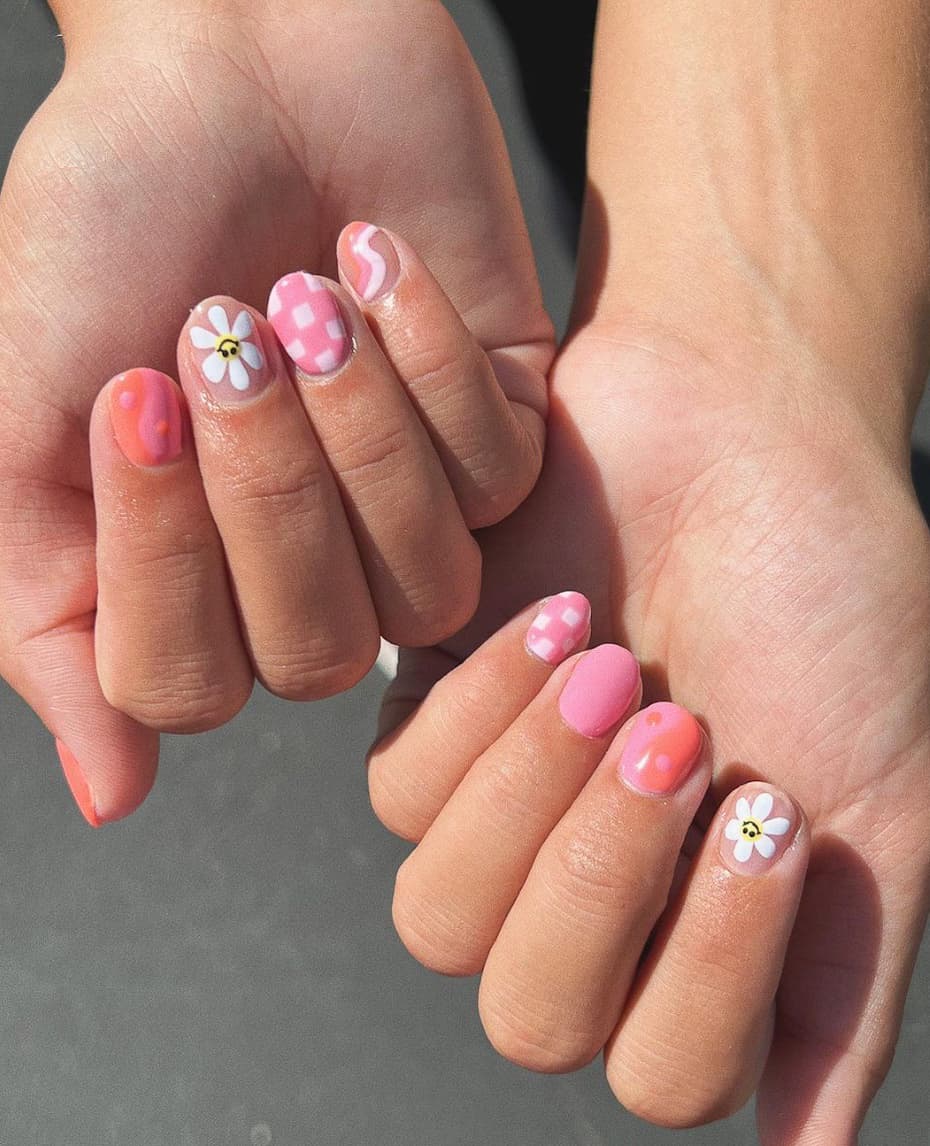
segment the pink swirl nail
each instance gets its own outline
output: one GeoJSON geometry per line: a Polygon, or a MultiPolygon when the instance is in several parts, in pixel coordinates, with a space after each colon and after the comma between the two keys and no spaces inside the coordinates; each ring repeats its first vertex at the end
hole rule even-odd
{"type": "Polygon", "coordinates": [[[182,410],[178,389],[167,376],[150,369],[134,369],[118,377],[111,386],[109,397],[109,408],[112,426],[117,443],[128,460],[137,466],[158,466],[172,461],[180,456],[183,446],[182,423],[182,410]]]}

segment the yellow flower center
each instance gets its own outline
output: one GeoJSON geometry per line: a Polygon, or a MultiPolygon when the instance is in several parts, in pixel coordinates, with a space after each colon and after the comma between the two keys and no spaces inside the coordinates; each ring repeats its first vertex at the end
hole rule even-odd
{"type": "Polygon", "coordinates": [[[764,835],[762,825],[758,820],[751,818],[746,818],[741,821],[740,828],[740,833],[743,838],[752,841],[764,835]]]}
{"type": "Polygon", "coordinates": [[[225,359],[232,359],[238,357],[240,350],[240,340],[236,337],[230,334],[218,336],[215,345],[218,353],[225,359]]]}

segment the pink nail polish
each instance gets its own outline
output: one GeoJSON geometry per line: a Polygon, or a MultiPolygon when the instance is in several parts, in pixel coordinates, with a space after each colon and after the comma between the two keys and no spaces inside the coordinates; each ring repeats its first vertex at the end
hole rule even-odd
{"type": "Polygon", "coordinates": [[[640,674],[638,662],[629,651],[617,645],[605,644],[583,654],[576,664],[559,697],[559,709],[565,723],[585,737],[596,738],[603,736],[620,722],[637,695],[640,684],[640,674]]]}
{"type": "Polygon", "coordinates": [[[668,702],[659,702],[648,707],[639,713],[631,729],[619,761],[619,772],[624,781],[635,790],[649,794],[662,795],[675,791],[682,785],[698,761],[703,745],[703,733],[697,720],[684,708],[668,702]]]}
{"type": "Polygon", "coordinates": [[[261,339],[261,333],[251,313],[229,297],[213,301],[210,305],[200,304],[194,311],[188,327],[187,338],[193,349],[193,358],[207,384],[206,391],[222,403],[240,404],[251,400],[264,390],[270,381],[270,374],[261,339]]]}
{"type": "Polygon", "coordinates": [[[771,868],[788,848],[795,836],[800,822],[798,814],[791,800],[776,788],[762,783],[752,783],[739,789],[730,796],[723,830],[720,837],[720,853],[724,864],[736,874],[759,875],[771,868]]]}
{"type": "Polygon", "coordinates": [[[115,438],[125,457],[135,465],[150,467],[166,464],[178,458],[183,450],[182,410],[178,389],[167,376],[150,369],[133,369],[114,380],[109,393],[109,410],[115,438]]]}
{"type": "Polygon", "coordinates": [[[366,302],[373,302],[385,296],[392,290],[400,275],[400,262],[395,248],[386,232],[369,223],[357,222],[348,226],[343,232],[337,247],[339,263],[344,275],[358,295],[366,302]]]}
{"type": "Polygon", "coordinates": [[[336,297],[321,278],[302,272],[295,272],[280,279],[271,290],[268,306],[268,318],[288,355],[306,374],[321,375],[334,371],[346,361],[352,348],[336,297]]]}
{"type": "Polygon", "coordinates": [[[526,636],[526,647],[533,654],[552,666],[558,665],[569,655],[578,649],[588,630],[591,614],[590,602],[582,594],[566,590],[550,598],[541,609],[530,626],[526,636]]]}
{"type": "Polygon", "coordinates": [[[91,826],[97,828],[101,826],[102,822],[97,815],[91,789],[75,756],[62,741],[56,739],[56,748],[64,774],[76,803],[84,817],[91,826]]]}

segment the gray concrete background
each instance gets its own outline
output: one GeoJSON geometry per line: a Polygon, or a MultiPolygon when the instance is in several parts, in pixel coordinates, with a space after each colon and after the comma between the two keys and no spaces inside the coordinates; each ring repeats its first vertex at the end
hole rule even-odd
{"type": "MultiPolygon", "coordinates": [[[[158,785],[141,810],[122,825],[96,832],[87,828],[71,802],[47,734],[25,705],[0,681],[4,797],[0,810],[0,1145],[37,1146],[655,1146],[677,1142],[726,1146],[754,1141],[750,1111],[710,1128],[679,1134],[644,1125],[616,1106],[596,1065],[567,1077],[536,1077],[501,1061],[486,1043],[475,1011],[476,983],[445,980],[421,970],[406,954],[392,932],[389,909],[394,871],[408,849],[379,828],[368,808],[362,761],[382,683],[375,673],[351,694],[313,707],[284,704],[259,691],[233,725],[205,737],[165,739],[158,785]]],[[[449,3],[475,50],[507,130],[551,309],[563,319],[570,294],[571,259],[552,228],[555,189],[538,157],[518,98],[512,64],[498,29],[478,0],[449,3]]],[[[55,80],[63,58],[59,41],[41,0],[0,0],[0,173],[23,122],[55,80]]],[[[896,1064],[870,1115],[862,1141],[868,1146],[926,1143],[930,959],[926,943],[912,989],[896,1064]]],[[[930,411],[924,411],[922,437],[930,442],[930,411]]]]}

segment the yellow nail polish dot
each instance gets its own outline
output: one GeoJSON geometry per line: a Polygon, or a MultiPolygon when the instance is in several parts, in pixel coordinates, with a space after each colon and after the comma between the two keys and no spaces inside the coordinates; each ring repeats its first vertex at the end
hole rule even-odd
{"type": "Polygon", "coordinates": [[[752,842],[763,835],[763,831],[761,823],[757,820],[752,818],[746,818],[741,821],[739,830],[742,837],[752,842]]]}
{"type": "Polygon", "coordinates": [[[220,336],[216,339],[215,346],[217,352],[226,360],[233,359],[239,356],[240,350],[240,340],[236,337],[230,334],[220,336]]]}

